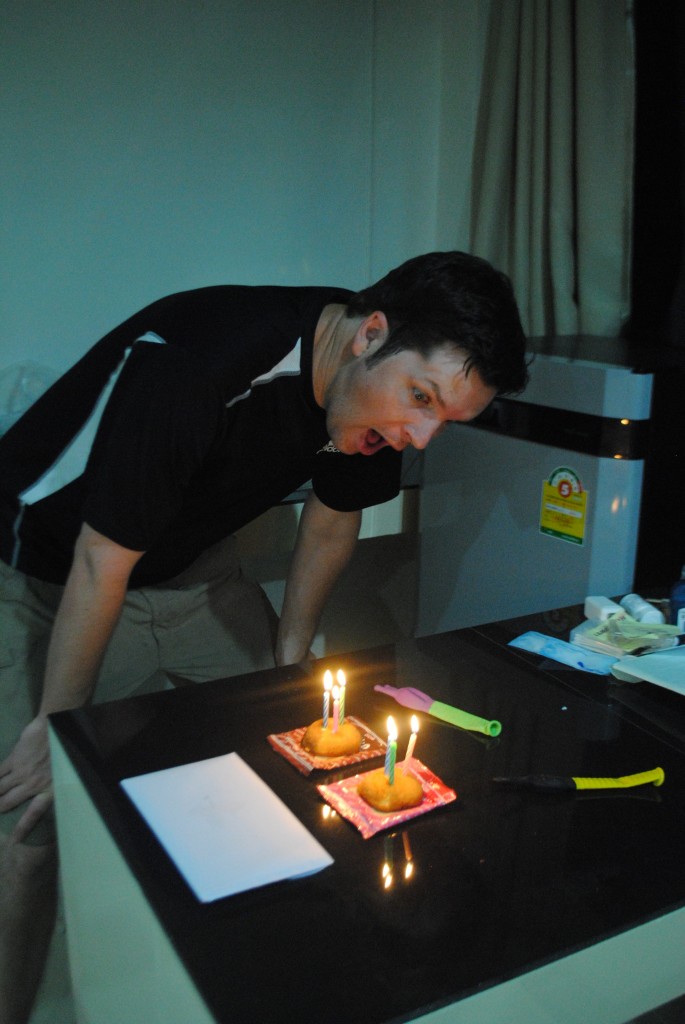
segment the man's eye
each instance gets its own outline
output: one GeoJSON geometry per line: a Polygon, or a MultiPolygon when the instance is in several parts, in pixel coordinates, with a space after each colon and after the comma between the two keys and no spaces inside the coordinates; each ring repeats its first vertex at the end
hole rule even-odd
{"type": "Polygon", "coordinates": [[[413,393],[414,399],[418,402],[422,404],[429,404],[430,400],[429,396],[424,392],[417,388],[413,388],[413,393]]]}

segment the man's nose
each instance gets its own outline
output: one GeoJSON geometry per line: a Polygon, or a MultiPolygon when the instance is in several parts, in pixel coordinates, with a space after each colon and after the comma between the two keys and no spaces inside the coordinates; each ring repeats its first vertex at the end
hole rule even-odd
{"type": "Polygon", "coordinates": [[[422,450],[426,448],[430,440],[440,432],[445,424],[429,420],[423,420],[417,423],[408,424],[406,428],[406,432],[410,440],[411,445],[417,449],[422,450]]]}

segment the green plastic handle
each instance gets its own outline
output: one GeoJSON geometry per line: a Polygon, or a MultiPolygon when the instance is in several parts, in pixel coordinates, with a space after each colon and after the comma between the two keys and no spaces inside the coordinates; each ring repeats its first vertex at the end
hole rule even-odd
{"type": "Polygon", "coordinates": [[[662,786],[666,775],[661,767],[652,770],[644,772],[616,778],[595,778],[573,777],[573,781],[579,790],[613,788],[626,788],[651,783],[656,786],[662,786]]]}
{"type": "Polygon", "coordinates": [[[464,729],[480,732],[492,737],[500,735],[502,727],[500,722],[483,719],[439,701],[434,701],[428,709],[428,713],[440,719],[464,729]]]}

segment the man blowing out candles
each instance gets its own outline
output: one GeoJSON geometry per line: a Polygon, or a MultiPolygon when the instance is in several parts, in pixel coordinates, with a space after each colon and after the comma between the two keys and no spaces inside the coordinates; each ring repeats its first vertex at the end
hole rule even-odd
{"type": "Polygon", "coordinates": [[[527,381],[525,342],[509,280],[483,260],[458,252],[419,255],[358,294],[334,287],[215,286],[170,295],[141,310],[102,339],[25,413],[0,441],[0,575],[3,633],[17,658],[0,668],[0,813],[19,840],[27,836],[51,805],[47,723],[49,713],[145,692],[163,685],[165,672],[199,682],[306,658],[325,600],[355,547],[363,508],[392,499],[399,491],[401,452],[409,445],[421,450],[450,421],[468,421],[483,411],[496,394],[521,392],[527,381]],[[241,576],[232,534],[309,480],[313,488],[303,511],[279,622],[259,586],[241,576]]]}

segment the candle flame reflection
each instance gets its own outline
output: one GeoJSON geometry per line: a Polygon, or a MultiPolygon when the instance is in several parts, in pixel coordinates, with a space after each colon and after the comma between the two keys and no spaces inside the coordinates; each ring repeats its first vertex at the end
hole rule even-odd
{"type": "MultiPolygon", "coordinates": [[[[394,860],[394,843],[398,833],[393,833],[384,839],[384,857],[381,870],[381,877],[383,889],[387,891],[395,885],[394,860]]],[[[403,832],[401,836],[405,863],[398,878],[406,882],[410,882],[414,876],[415,864],[412,850],[407,832],[403,832]]]]}

